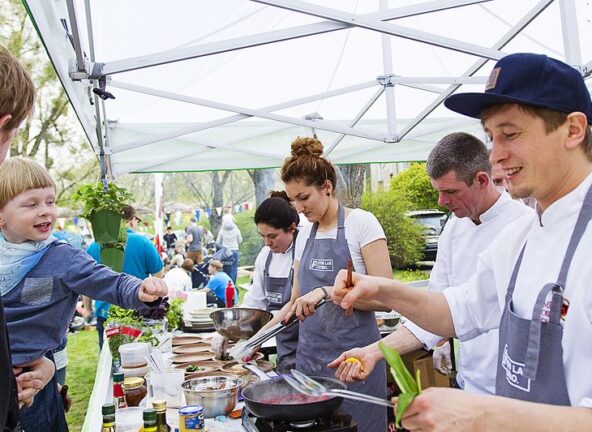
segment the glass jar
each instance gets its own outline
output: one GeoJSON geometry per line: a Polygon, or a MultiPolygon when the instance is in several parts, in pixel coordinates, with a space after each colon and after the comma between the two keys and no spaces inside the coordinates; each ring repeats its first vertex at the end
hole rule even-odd
{"type": "Polygon", "coordinates": [[[140,402],[145,398],[147,394],[147,390],[144,384],[144,379],[139,377],[129,377],[124,379],[124,386],[125,396],[128,406],[133,407],[139,406],[140,402]]]}

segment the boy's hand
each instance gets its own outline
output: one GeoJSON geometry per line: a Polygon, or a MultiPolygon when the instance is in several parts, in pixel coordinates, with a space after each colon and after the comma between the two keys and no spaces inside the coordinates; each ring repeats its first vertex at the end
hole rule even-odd
{"type": "Polygon", "coordinates": [[[166,283],[162,279],[154,277],[149,277],[144,279],[140,288],[138,295],[139,300],[145,303],[150,303],[157,300],[158,298],[167,296],[168,290],[166,283]]]}
{"type": "Polygon", "coordinates": [[[16,376],[18,391],[18,401],[20,407],[26,406],[30,406],[33,402],[34,397],[39,391],[43,389],[52,378],[55,372],[55,366],[53,362],[44,357],[29,363],[21,365],[13,370],[16,376]],[[20,372],[26,368],[27,372],[20,372]]]}

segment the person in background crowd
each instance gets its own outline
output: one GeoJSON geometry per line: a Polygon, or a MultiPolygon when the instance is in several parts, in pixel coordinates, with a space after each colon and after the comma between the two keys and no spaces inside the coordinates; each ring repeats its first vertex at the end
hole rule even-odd
{"type": "MultiPolygon", "coordinates": [[[[296,357],[296,369],[308,375],[333,377],[334,371],[326,366],[342,352],[353,347],[373,343],[381,338],[374,314],[374,310],[386,310],[380,302],[357,303],[349,316],[337,306],[331,303],[326,304],[315,312],[315,307],[321,300],[329,298],[334,278],[339,270],[347,267],[349,259],[353,264],[353,268],[360,272],[387,277],[393,276],[384,232],[375,216],[365,210],[345,208],[335,196],[336,168],[322,155],[323,147],[317,138],[296,138],[291,147],[291,156],[286,159],[281,170],[281,176],[287,194],[293,202],[297,211],[303,213],[312,224],[302,228],[296,240],[294,266],[294,281],[291,300],[275,315],[266,328],[295,314],[301,321],[299,325],[299,338],[296,357]]],[[[387,414],[382,407],[345,400],[340,407],[355,418],[360,432],[386,431],[387,414]]],[[[386,398],[386,370],[383,363],[362,382],[351,383],[349,389],[382,398],[386,398]]]]}
{"type": "Polygon", "coordinates": [[[192,287],[191,273],[195,267],[193,262],[190,258],[185,259],[180,255],[176,255],[173,259],[169,271],[164,276],[164,280],[166,283],[169,290],[169,298],[178,297],[185,297],[182,293],[186,291],[190,291],[192,287]]]}
{"type": "Polygon", "coordinates": [[[190,220],[190,225],[187,227],[185,240],[187,244],[187,257],[193,260],[195,264],[201,264],[203,261],[203,231],[202,227],[197,225],[197,219],[193,217],[190,220]]]}
{"type": "Polygon", "coordinates": [[[177,238],[176,234],[172,231],[172,227],[168,226],[167,225],[166,232],[163,236],[163,238],[166,244],[167,254],[168,258],[173,258],[174,254],[175,246],[176,246],[177,238]]]}
{"type": "Polygon", "coordinates": [[[448,337],[457,335],[462,342],[494,329],[499,329],[499,345],[495,396],[474,395],[452,389],[428,388],[415,398],[402,417],[402,426],[409,430],[518,431],[589,431],[592,423],[592,380],[585,374],[591,362],[592,304],[590,249],[592,242],[592,143],[592,102],[581,72],[560,61],[540,54],[519,53],[505,56],[496,63],[483,93],[455,94],[444,100],[448,108],[467,116],[479,118],[493,146],[490,160],[503,168],[513,196],[517,198],[534,197],[537,201],[536,211],[509,224],[479,257],[476,272],[467,283],[438,293],[414,289],[389,278],[374,278],[354,273],[351,288],[343,271],[335,279],[332,299],[345,308],[358,299],[378,299],[431,332],[448,337]]]}
{"type": "MultiPolygon", "coordinates": [[[[12,368],[9,339],[2,300],[0,298],[0,390],[0,432],[11,432],[20,430],[20,413],[19,406],[30,406],[36,393],[44,387],[52,378],[56,369],[50,359],[43,358],[22,368],[12,368]]],[[[31,115],[34,107],[35,95],[34,85],[28,73],[8,49],[0,45],[0,165],[6,158],[19,126],[31,115]]],[[[0,269],[5,265],[4,260],[10,257],[3,251],[0,255],[0,269]]],[[[4,282],[0,282],[0,289],[4,290],[4,282]]]]}
{"type": "MultiPolygon", "coordinates": [[[[505,190],[498,190],[491,180],[491,165],[485,144],[475,137],[466,133],[452,133],[440,140],[428,155],[426,169],[432,184],[439,194],[438,204],[451,210],[455,216],[450,218],[439,239],[437,257],[430,275],[428,290],[439,292],[451,286],[456,286],[468,281],[477,268],[479,254],[488,247],[502,229],[516,219],[530,214],[532,210],[518,201],[513,200],[505,190]]],[[[494,394],[495,390],[498,332],[493,330],[472,340],[461,343],[458,373],[456,380],[458,387],[474,393],[494,394]]],[[[452,367],[449,342],[436,346],[442,337],[427,332],[409,321],[382,340],[402,354],[421,348],[429,349],[435,346],[433,355],[435,367],[447,375],[452,367]]],[[[366,374],[373,370],[376,362],[383,359],[378,343],[369,346],[347,351],[329,366],[339,367],[335,375],[344,381],[363,380],[366,374]],[[348,357],[358,358],[362,364],[344,362],[348,357]]]]}
{"type": "MultiPolygon", "coordinates": [[[[208,271],[211,276],[205,288],[203,288],[206,292],[210,292],[219,300],[222,307],[224,307],[226,303],[226,288],[229,281],[232,282],[229,276],[223,271],[223,264],[218,260],[212,259],[208,265],[208,271]]],[[[234,298],[236,303],[238,298],[238,294],[235,286],[235,294],[234,298]]],[[[211,297],[208,301],[209,304],[211,297]]]]}
{"type": "Polygon", "coordinates": [[[233,255],[231,258],[224,260],[224,271],[229,275],[233,282],[233,284],[236,284],[237,275],[240,258],[239,246],[243,239],[240,231],[233,220],[232,215],[228,215],[229,217],[225,219],[223,217],[223,222],[218,234],[216,241],[217,244],[232,251],[233,255]]]}
{"type": "MultiPolygon", "coordinates": [[[[154,244],[147,238],[135,232],[141,219],[137,215],[136,209],[130,205],[126,205],[123,210],[123,218],[127,223],[127,237],[125,247],[125,253],[123,267],[123,273],[134,276],[140,279],[145,279],[151,275],[159,278],[163,276],[163,269],[164,265],[154,244]]],[[[99,349],[101,349],[103,344],[104,323],[108,317],[110,303],[103,301],[96,301],[94,313],[96,318],[96,327],[98,334],[99,349]]],[[[94,241],[87,249],[87,253],[91,255],[100,264],[100,245],[94,241]]]]}
{"type": "MultiPolygon", "coordinates": [[[[55,203],[56,185],[45,168],[30,159],[16,157],[5,161],[0,167],[0,246],[4,262],[0,268],[0,278],[3,282],[2,293],[13,361],[16,366],[21,367],[43,358],[62,344],[77,305],[79,295],[83,294],[115,302],[125,308],[152,306],[146,303],[160,304],[160,297],[167,294],[166,285],[158,279],[141,280],[114,272],[92,260],[87,254],[51,234],[57,215],[55,203]]],[[[22,409],[22,424],[25,431],[50,432],[63,432],[68,430],[64,414],[64,410],[55,377],[37,395],[32,405],[22,409]]]]}

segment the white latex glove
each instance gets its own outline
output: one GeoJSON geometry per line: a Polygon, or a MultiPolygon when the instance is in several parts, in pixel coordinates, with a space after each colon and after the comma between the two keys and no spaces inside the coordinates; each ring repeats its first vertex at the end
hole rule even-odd
{"type": "Polygon", "coordinates": [[[433,351],[433,358],[434,368],[440,372],[445,375],[449,375],[452,371],[452,367],[450,345],[448,341],[440,346],[434,347],[433,351]]]}
{"type": "Polygon", "coordinates": [[[224,336],[217,332],[212,338],[211,343],[212,352],[213,351],[217,358],[221,358],[226,354],[228,343],[228,339],[224,336]]]}

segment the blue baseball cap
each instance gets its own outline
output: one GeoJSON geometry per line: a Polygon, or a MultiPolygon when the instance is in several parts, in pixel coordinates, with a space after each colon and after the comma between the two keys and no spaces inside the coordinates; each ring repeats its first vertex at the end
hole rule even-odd
{"type": "Polygon", "coordinates": [[[451,110],[470,117],[479,118],[483,110],[493,105],[512,103],[546,108],[564,113],[581,112],[587,116],[588,123],[592,125],[592,102],[582,76],[576,69],[558,60],[540,54],[524,53],[518,53],[506,56],[499,60],[492,71],[486,84],[484,93],[462,93],[449,96],[444,102],[445,106],[451,110]]]}

